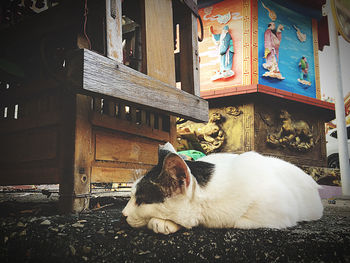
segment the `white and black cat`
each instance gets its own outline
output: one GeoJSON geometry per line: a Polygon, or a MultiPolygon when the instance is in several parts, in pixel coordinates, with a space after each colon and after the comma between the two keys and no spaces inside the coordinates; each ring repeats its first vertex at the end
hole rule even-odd
{"type": "Polygon", "coordinates": [[[131,197],[123,212],[129,225],[133,227],[147,226],[155,232],[165,234],[174,233],[182,227],[191,228],[199,225],[211,228],[283,228],[296,225],[300,221],[307,221],[321,219],[323,208],[318,191],[320,187],[312,178],[296,166],[282,160],[272,157],[266,157],[254,152],[249,152],[238,155],[224,153],[212,154],[195,161],[184,161],[176,152],[171,144],[167,143],[159,148],[159,164],[134,183],[131,193],[131,197]]]}

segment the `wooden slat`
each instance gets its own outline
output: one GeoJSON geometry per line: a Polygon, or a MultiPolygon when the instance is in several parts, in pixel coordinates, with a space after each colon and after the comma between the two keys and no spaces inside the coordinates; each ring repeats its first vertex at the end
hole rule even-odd
{"type": "Polygon", "coordinates": [[[99,98],[94,97],[93,100],[93,110],[98,113],[101,114],[102,110],[101,99],[99,98]]]}
{"type": "Polygon", "coordinates": [[[109,182],[107,183],[116,182],[131,182],[135,181],[138,177],[142,176],[147,170],[145,169],[133,169],[104,167],[99,167],[93,166],[92,169],[91,183],[98,183],[109,182]]]}
{"type": "Polygon", "coordinates": [[[77,55],[81,56],[79,60],[83,65],[83,70],[71,70],[76,73],[71,76],[73,80],[78,86],[78,91],[83,93],[90,92],[106,95],[116,98],[159,110],[171,115],[177,116],[196,121],[208,121],[208,102],[198,97],[175,88],[158,80],[139,72],[110,59],[88,50],[79,50],[77,55]],[[82,82],[76,80],[83,80],[82,82]]]}

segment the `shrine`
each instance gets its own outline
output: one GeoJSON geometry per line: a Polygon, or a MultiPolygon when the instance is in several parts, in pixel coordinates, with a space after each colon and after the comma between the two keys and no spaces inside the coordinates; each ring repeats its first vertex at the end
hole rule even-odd
{"type": "Polygon", "coordinates": [[[199,13],[202,17],[204,28],[204,41],[199,43],[201,96],[209,101],[209,122],[205,125],[188,121],[178,125],[178,150],[184,150],[190,147],[207,153],[218,152],[227,152],[240,153],[248,151],[255,151],[268,155],[279,157],[302,167],[327,167],[325,131],[324,123],[334,119],[334,104],[321,100],[318,54],[319,47],[324,45],[325,40],[322,26],[326,24],[322,15],[322,1],[290,1],[266,0],[213,1],[199,1],[199,13]],[[321,27],[323,34],[319,33],[321,27]]]}
{"type": "Polygon", "coordinates": [[[88,208],[92,183],[130,182],[157,163],[156,153],[159,144],[169,141],[174,143],[176,139],[176,117],[200,121],[208,121],[208,102],[199,97],[199,67],[197,27],[198,9],[195,1],[146,0],[77,0],[52,0],[16,1],[9,0],[1,2],[0,31],[1,37],[0,54],[0,185],[46,184],[59,184],[60,206],[63,212],[78,212],[88,208]]]}

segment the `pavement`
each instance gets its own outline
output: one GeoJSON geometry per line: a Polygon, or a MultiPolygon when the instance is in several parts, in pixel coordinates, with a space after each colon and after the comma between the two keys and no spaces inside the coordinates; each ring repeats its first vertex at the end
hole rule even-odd
{"type": "Polygon", "coordinates": [[[121,212],[127,201],[126,197],[116,197],[92,198],[91,203],[91,209],[83,213],[63,215],[58,214],[57,205],[58,195],[54,193],[49,196],[38,193],[17,192],[19,193],[0,193],[0,262],[157,262],[335,262],[350,262],[350,200],[338,198],[322,199],[325,208],[324,215],[320,220],[311,222],[303,222],[294,227],[280,230],[272,229],[253,229],[249,230],[235,229],[207,229],[200,227],[188,230],[184,229],[170,236],[156,234],[146,229],[131,229],[121,218],[121,212]]]}

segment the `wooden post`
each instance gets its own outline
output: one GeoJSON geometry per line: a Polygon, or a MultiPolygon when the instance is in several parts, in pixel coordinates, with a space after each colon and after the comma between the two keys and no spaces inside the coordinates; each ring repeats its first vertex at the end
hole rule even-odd
{"type": "Polygon", "coordinates": [[[92,147],[92,132],[91,125],[89,122],[89,116],[91,108],[91,98],[85,95],[73,95],[66,101],[70,102],[64,110],[67,117],[67,121],[63,130],[63,135],[62,137],[64,149],[62,158],[63,160],[63,174],[60,183],[60,210],[63,212],[80,212],[88,208],[89,204],[90,185],[91,177],[92,147]]]}
{"type": "MultiPolygon", "coordinates": [[[[169,0],[148,0],[144,2],[145,4],[145,23],[146,37],[147,69],[147,74],[150,76],[160,80],[175,87],[176,83],[175,74],[175,63],[173,45],[174,41],[173,30],[173,21],[172,2],[169,0]]],[[[171,143],[175,143],[176,139],[176,117],[171,116],[170,127],[170,139],[171,143]]],[[[154,128],[154,115],[151,113],[151,127],[154,128]]]]}
{"type": "Polygon", "coordinates": [[[199,61],[197,29],[197,19],[194,15],[189,8],[184,8],[184,13],[181,19],[179,24],[180,30],[180,73],[181,89],[193,95],[200,96],[199,67],[199,61]]]}
{"type": "Polygon", "coordinates": [[[173,28],[172,0],[148,0],[144,1],[145,7],[145,20],[147,64],[147,75],[155,78],[174,87],[175,87],[175,65],[173,45],[174,41],[173,28]]]}
{"type": "Polygon", "coordinates": [[[107,40],[106,42],[107,46],[106,51],[107,49],[107,57],[115,60],[119,62],[123,62],[122,43],[122,6],[121,4],[122,0],[106,0],[106,36],[107,40]]]}

